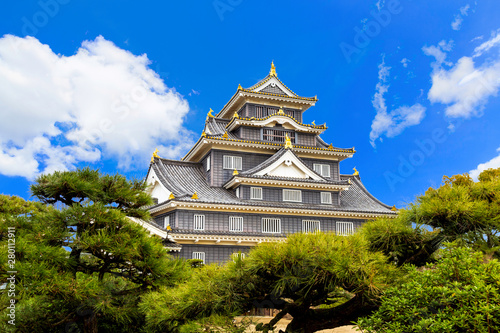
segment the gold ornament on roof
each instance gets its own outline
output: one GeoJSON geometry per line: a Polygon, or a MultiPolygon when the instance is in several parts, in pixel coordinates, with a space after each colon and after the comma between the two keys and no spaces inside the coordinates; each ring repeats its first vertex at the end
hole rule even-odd
{"type": "Polygon", "coordinates": [[[331,143],[328,147],[328,149],[333,149],[333,145],[331,143]]]}
{"type": "Polygon", "coordinates": [[[392,206],[391,211],[397,211],[397,209],[395,205],[393,205],[393,208],[392,206]]]}
{"type": "Polygon", "coordinates": [[[213,114],[212,113],[213,111],[210,107],[209,113],[208,111],[207,117],[214,118],[213,114]]]}
{"type": "Polygon", "coordinates": [[[153,153],[151,160],[151,162],[155,162],[154,161],[155,156],[156,158],[160,158],[159,154],[158,156],[159,149],[158,151],[157,147],[153,153]]]}
{"type": "Polygon", "coordinates": [[[227,130],[223,135],[222,137],[224,138],[228,138],[227,130]]]}
{"type": "Polygon", "coordinates": [[[243,90],[242,86],[241,85],[240,83],[238,86],[238,89],[236,90],[243,90]]]}
{"type": "Polygon", "coordinates": [[[312,125],[316,126],[315,121],[314,119],[311,123],[312,125]]]}
{"type": "Polygon", "coordinates": [[[234,114],[233,113],[233,118],[238,118],[239,120],[239,116],[236,110],[234,114]]]}
{"type": "Polygon", "coordinates": [[[165,228],[169,231],[173,230],[172,229],[170,225],[169,225],[165,228]]]}
{"type": "Polygon", "coordinates": [[[204,131],[203,130],[201,136],[204,137],[206,137],[206,132],[204,131]]]}
{"type": "Polygon", "coordinates": [[[167,199],[171,200],[175,199],[175,197],[173,193],[173,191],[169,196],[169,198],[167,199]]]}
{"type": "Polygon", "coordinates": [[[273,61],[272,60],[271,69],[269,75],[272,76],[277,76],[276,69],[273,61]]]}
{"type": "Polygon", "coordinates": [[[285,114],[282,108],[280,106],[279,112],[278,110],[278,115],[285,115],[285,114]]]}
{"type": "Polygon", "coordinates": [[[293,147],[293,145],[292,145],[290,137],[289,138],[288,134],[286,134],[285,143],[285,149],[292,149],[293,147]]]}
{"type": "Polygon", "coordinates": [[[195,191],[191,198],[192,199],[196,200],[199,199],[199,198],[196,191],[195,191]]]}
{"type": "Polygon", "coordinates": [[[359,173],[357,169],[356,168],[356,167],[353,168],[354,172],[353,175],[355,176],[359,176],[359,173]]]}
{"type": "Polygon", "coordinates": [[[233,175],[238,175],[239,174],[237,170],[235,169],[234,168],[233,175]]]}

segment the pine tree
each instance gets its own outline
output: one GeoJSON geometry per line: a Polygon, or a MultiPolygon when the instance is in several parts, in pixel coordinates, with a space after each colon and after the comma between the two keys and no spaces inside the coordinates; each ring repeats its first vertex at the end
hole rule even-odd
{"type": "MultiPolygon", "coordinates": [[[[141,208],[152,203],[151,199],[145,192],[145,183],[138,181],[129,181],[121,175],[101,175],[98,171],[87,168],[75,171],[61,172],[40,176],[31,188],[33,194],[41,202],[27,202],[19,198],[2,196],[0,200],[0,225],[2,252],[6,251],[7,227],[16,227],[16,283],[17,287],[16,330],[20,332],[40,332],[81,331],[88,332],[107,331],[136,332],[141,330],[144,319],[137,306],[143,295],[162,286],[170,286],[187,272],[188,265],[170,258],[160,239],[151,236],[140,226],[130,221],[127,216],[148,219],[148,213],[141,208]]],[[[9,301],[2,293],[2,305],[9,301]]],[[[8,329],[9,325],[2,321],[4,328],[8,329]]]]}

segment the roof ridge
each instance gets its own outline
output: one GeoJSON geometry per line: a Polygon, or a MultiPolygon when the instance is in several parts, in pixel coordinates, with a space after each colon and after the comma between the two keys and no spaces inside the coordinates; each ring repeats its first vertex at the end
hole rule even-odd
{"type": "Polygon", "coordinates": [[[276,161],[280,158],[288,151],[289,151],[308,169],[323,180],[323,181],[327,182],[328,180],[309,167],[304,161],[304,160],[297,155],[293,150],[294,149],[288,149],[283,146],[282,148],[281,148],[274,154],[263,162],[253,168],[250,169],[240,173],[242,176],[251,175],[264,169],[276,161]]]}
{"type": "Polygon", "coordinates": [[[371,199],[380,204],[386,208],[390,209],[393,207],[382,202],[369,192],[361,181],[359,176],[351,175],[342,175],[342,174],[339,176],[344,177],[349,177],[349,178],[354,180],[360,189],[371,198],[371,199]]]}
{"type": "Polygon", "coordinates": [[[202,164],[198,162],[196,162],[187,161],[168,159],[166,158],[156,158],[155,156],[155,161],[158,160],[163,163],[167,162],[171,164],[184,165],[189,165],[198,166],[202,164]]]}

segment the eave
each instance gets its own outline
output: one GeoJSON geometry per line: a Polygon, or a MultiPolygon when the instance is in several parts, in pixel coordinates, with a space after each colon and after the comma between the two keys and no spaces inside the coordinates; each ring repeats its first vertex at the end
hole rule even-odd
{"type": "Polygon", "coordinates": [[[236,232],[235,235],[208,235],[189,233],[177,233],[169,235],[178,243],[181,244],[212,245],[227,245],[250,246],[255,246],[261,243],[268,242],[282,242],[286,241],[286,236],[285,238],[283,234],[277,237],[254,236],[250,236],[238,235],[236,232]]]}
{"type": "MultiPolygon", "coordinates": [[[[199,162],[202,157],[211,149],[216,147],[223,150],[233,150],[262,153],[268,153],[272,154],[283,146],[283,144],[275,143],[260,142],[248,140],[237,140],[220,137],[201,137],[192,148],[181,160],[186,161],[199,162]]],[[[295,153],[300,157],[325,159],[341,161],[347,158],[351,158],[355,152],[354,148],[345,149],[335,148],[325,148],[302,146],[294,146],[293,148],[295,153]]]]}
{"type": "Polygon", "coordinates": [[[236,187],[240,185],[257,185],[267,187],[282,187],[303,189],[316,190],[341,191],[348,190],[350,186],[349,184],[333,184],[323,183],[305,182],[301,182],[290,180],[279,180],[258,178],[239,176],[238,175],[233,177],[223,186],[227,189],[231,189],[236,187]]]}
{"type": "Polygon", "coordinates": [[[216,116],[219,118],[226,118],[228,119],[247,102],[262,103],[264,100],[267,105],[271,105],[279,107],[288,107],[298,109],[305,111],[310,107],[315,105],[317,98],[315,97],[311,98],[291,96],[286,96],[261,92],[254,92],[241,88],[233,95],[229,101],[216,116]]]}
{"type": "Polygon", "coordinates": [[[285,114],[281,115],[277,113],[263,118],[254,119],[256,118],[247,118],[233,117],[226,127],[227,131],[233,131],[241,126],[260,127],[265,127],[270,124],[274,122],[282,125],[286,123],[290,125],[299,132],[312,133],[318,135],[322,133],[327,129],[326,125],[312,125],[300,123],[297,120],[290,116],[285,114]]]}
{"type": "Polygon", "coordinates": [[[370,219],[381,217],[392,218],[396,217],[398,213],[392,212],[383,213],[377,212],[367,212],[349,211],[335,210],[309,209],[281,207],[275,207],[240,204],[242,205],[232,204],[214,203],[171,200],[152,208],[149,210],[151,214],[167,212],[178,209],[187,210],[220,211],[225,211],[239,213],[247,213],[273,215],[313,216],[320,216],[332,218],[370,219]]]}

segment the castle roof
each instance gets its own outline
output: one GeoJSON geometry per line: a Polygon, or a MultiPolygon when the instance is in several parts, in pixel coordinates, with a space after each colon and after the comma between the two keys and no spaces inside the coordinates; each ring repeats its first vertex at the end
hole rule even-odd
{"type": "Polygon", "coordinates": [[[225,205],[238,206],[269,207],[291,209],[316,210],[338,212],[356,212],[394,215],[395,211],[391,211],[391,207],[382,203],[370,194],[361,182],[358,176],[341,175],[341,180],[336,182],[344,185],[347,180],[349,189],[341,192],[340,205],[317,205],[306,203],[296,203],[269,201],[258,201],[241,199],[231,192],[222,187],[211,187],[207,181],[205,173],[201,163],[186,162],[171,160],[155,157],[149,171],[155,173],[162,185],[173,193],[174,198],[150,207],[150,211],[159,211],[168,206],[173,202],[208,204],[216,206],[225,205]],[[191,198],[196,191],[198,199],[191,198]]]}

